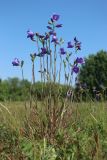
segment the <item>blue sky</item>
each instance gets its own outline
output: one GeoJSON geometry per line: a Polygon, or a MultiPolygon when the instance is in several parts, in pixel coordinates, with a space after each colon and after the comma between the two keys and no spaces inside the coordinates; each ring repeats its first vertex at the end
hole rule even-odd
{"type": "MultiPolygon", "coordinates": [[[[11,61],[16,57],[25,61],[24,70],[25,78],[31,80],[31,63],[29,54],[36,51],[36,45],[26,38],[26,32],[29,28],[35,32],[43,33],[47,30],[46,25],[47,27],[47,22],[53,13],[57,13],[61,15],[59,22],[63,23],[63,28],[59,29],[59,34],[64,38],[66,42],[73,39],[75,35],[82,43],[82,49],[79,56],[86,56],[91,53],[95,53],[102,49],[107,51],[107,0],[52,0],[12,0],[0,0],[0,78],[5,79],[16,76],[21,78],[21,73],[19,68],[16,68],[11,65],[11,61]]],[[[36,69],[39,70],[37,62],[36,65],[36,69]]],[[[38,74],[36,79],[39,79],[38,74]]]]}

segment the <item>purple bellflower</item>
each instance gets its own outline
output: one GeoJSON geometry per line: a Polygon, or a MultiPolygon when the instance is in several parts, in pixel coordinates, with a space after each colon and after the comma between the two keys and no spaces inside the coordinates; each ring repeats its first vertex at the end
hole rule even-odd
{"type": "Polygon", "coordinates": [[[76,65],[74,65],[72,69],[72,73],[73,72],[77,74],[79,71],[79,67],[76,65]]]}
{"type": "Polygon", "coordinates": [[[78,63],[83,64],[84,62],[83,58],[78,58],[77,56],[76,63],[78,63]]]}
{"type": "Polygon", "coordinates": [[[53,42],[57,44],[58,42],[58,41],[57,37],[53,35],[52,37],[52,41],[50,42],[53,42]]]}
{"type": "Polygon", "coordinates": [[[27,35],[28,33],[27,38],[29,38],[33,41],[35,41],[34,38],[35,33],[30,30],[28,30],[27,33],[27,35]]]}
{"type": "Polygon", "coordinates": [[[62,56],[63,55],[67,53],[65,51],[64,48],[60,48],[60,52],[62,56]]]}
{"type": "Polygon", "coordinates": [[[68,44],[67,48],[73,48],[75,46],[70,42],[68,42],[68,44]]]}
{"type": "Polygon", "coordinates": [[[43,55],[47,53],[47,49],[44,47],[40,49],[42,50],[41,54],[43,54],[43,55]]]}
{"type": "Polygon", "coordinates": [[[19,62],[18,58],[16,58],[12,61],[12,65],[15,66],[20,66],[20,60],[19,62]]]}
{"type": "Polygon", "coordinates": [[[42,49],[41,47],[41,52],[38,54],[36,55],[39,57],[43,57],[46,53],[47,55],[47,50],[44,46],[42,49]]]}
{"type": "Polygon", "coordinates": [[[57,14],[53,14],[51,18],[52,21],[58,21],[58,20],[60,17],[61,16],[57,14]]]}

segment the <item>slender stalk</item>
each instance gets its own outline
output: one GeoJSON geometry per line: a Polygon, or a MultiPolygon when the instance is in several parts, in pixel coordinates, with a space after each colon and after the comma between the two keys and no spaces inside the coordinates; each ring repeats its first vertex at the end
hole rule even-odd
{"type": "Polygon", "coordinates": [[[33,87],[34,83],[35,85],[35,77],[34,66],[35,68],[34,63],[34,59],[32,62],[32,82],[30,88],[30,109],[32,106],[32,100],[33,96],[32,98],[32,92],[34,88],[33,87]]]}
{"type": "Polygon", "coordinates": [[[66,86],[66,78],[67,80],[66,75],[66,63],[67,62],[63,61],[64,69],[64,76],[65,78],[64,83],[66,86]]]}
{"type": "Polygon", "coordinates": [[[50,38],[49,36],[48,45],[49,43],[49,47],[50,59],[50,69],[49,76],[50,78],[49,78],[51,82],[51,77],[52,67],[52,55],[50,47],[50,38]]]}
{"type": "MultiPolygon", "coordinates": [[[[25,96],[26,92],[26,87],[24,81],[24,76],[23,69],[23,65],[21,68],[22,77],[23,85],[23,93],[25,96]]],[[[24,99],[25,108],[26,110],[26,96],[24,99]]]]}
{"type": "Polygon", "coordinates": [[[54,46],[54,71],[53,78],[55,84],[56,82],[56,43],[54,46]]]}
{"type": "MultiPolygon", "coordinates": [[[[41,70],[40,74],[41,72],[41,77],[42,89],[41,99],[42,99],[43,91],[43,77],[42,68],[43,70],[42,61],[42,57],[40,55],[40,72],[41,70]]],[[[38,40],[38,36],[37,38],[37,42],[36,45],[37,43],[38,54],[40,54],[40,50],[38,40]]]]}
{"type": "MultiPolygon", "coordinates": [[[[42,69],[42,60],[40,56],[40,65],[41,77],[41,82],[43,82],[42,69]]],[[[37,36],[37,40],[36,43],[37,41],[36,45],[37,43],[38,54],[40,54],[40,50],[38,41],[38,37],[37,36]]]]}
{"type": "Polygon", "coordinates": [[[61,72],[62,68],[62,58],[60,53],[60,62],[59,75],[59,81],[58,82],[60,83],[61,72]]]}
{"type": "Polygon", "coordinates": [[[45,82],[45,73],[46,75],[45,70],[45,59],[43,55],[43,74],[44,84],[45,82]]]}
{"type": "MultiPolygon", "coordinates": [[[[69,74],[69,82],[68,86],[70,87],[72,83],[72,76],[73,75],[69,74]]],[[[69,61],[68,63],[68,72],[70,73],[71,72],[70,67],[69,61]]]]}
{"type": "MultiPolygon", "coordinates": [[[[46,69],[47,73],[47,83],[48,81],[48,73],[49,73],[48,69],[49,63],[48,55],[47,53],[46,61],[47,67],[47,71],[46,69]]],[[[47,40],[46,43],[46,48],[48,52],[47,40]]],[[[49,51],[50,51],[50,50],[49,49],[49,51]]]]}
{"type": "Polygon", "coordinates": [[[34,67],[35,69],[34,62],[33,60],[32,65],[32,81],[34,85],[35,83],[35,72],[34,67]]]}

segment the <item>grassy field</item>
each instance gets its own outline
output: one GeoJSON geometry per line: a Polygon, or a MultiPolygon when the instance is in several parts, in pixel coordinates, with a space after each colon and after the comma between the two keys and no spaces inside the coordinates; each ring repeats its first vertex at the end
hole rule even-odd
{"type": "Polygon", "coordinates": [[[67,110],[63,112],[64,116],[61,114],[60,118],[63,116],[63,121],[62,118],[53,120],[57,122],[51,126],[47,125],[52,123],[50,118],[50,123],[48,123],[47,112],[45,108],[46,102],[40,102],[34,103],[31,109],[28,102],[25,108],[24,102],[7,102],[0,104],[0,160],[107,160],[107,102],[93,102],[91,101],[87,103],[69,103],[67,110]]]}

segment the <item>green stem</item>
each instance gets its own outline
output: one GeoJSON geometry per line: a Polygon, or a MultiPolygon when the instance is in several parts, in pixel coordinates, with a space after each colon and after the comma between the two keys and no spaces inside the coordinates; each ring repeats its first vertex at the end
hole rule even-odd
{"type": "Polygon", "coordinates": [[[61,73],[62,67],[62,58],[60,53],[60,63],[59,76],[59,84],[60,82],[61,73]]]}
{"type": "MultiPolygon", "coordinates": [[[[47,83],[48,81],[48,75],[49,77],[48,73],[49,73],[48,69],[49,63],[48,55],[47,53],[46,61],[47,67],[47,71],[46,69],[47,73],[47,83]]],[[[47,40],[46,43],[46,48],[48,52],[47,40]]],[[[49,50],[50,52],[50,49],[49,50]]]]}
{"type": "MultiPolygon", "coordinates": [[[[42,69],[42,60],[40,56],[40,65],[41,77],[41,82],[43,82],[42,69]]],[[[37,41],[36,45],[37,43],[38,54],[40,54],[40,50],[38,41],[38,37],[37,36],[37,40],[36,43],[37,41]]]]}
{"type": "Polygon", "coordinates": [[[49,74],[49,78],[51,82],[51,78],[52,66],[52,55],[50,47],[50,36],[49,38],[49,42],[48,40],[49,45],[49,49],[50,57],[50,67],[49,71],[50,69],[49,74]]]}
{"type": "Polygon", "coordinates": [[[32,63],[32,79],[33,85],[35,82],[35,78],[34,65],[34,60],[32,63]]]}
{"type": "Polygon", "coordinates": [[[54,46],[54,75],[53,73],[54,84],[56,81],[56,43],[54,46]]]}
{"type": "Polygon", "coordinates": [[[44,68],[45,70],[45,60],[43,55],[43,72],[44,84],[45,82],[45,73],[46,75],[44,68]]]}

